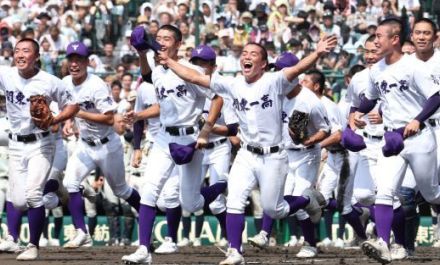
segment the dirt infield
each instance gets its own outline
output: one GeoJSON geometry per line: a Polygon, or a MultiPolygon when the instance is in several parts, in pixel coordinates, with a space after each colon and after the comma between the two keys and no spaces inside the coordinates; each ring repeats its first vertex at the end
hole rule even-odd
{"type": "MultiPolygon", "coordinates": [[[[0,264],[4,265],[23,264],[41,265],[52,264],[85,265],[90,264],[96,265],[105,264],[121,264],[121,257],[134,251],[136,247],[104,247],[84,248],[76,250],[65,250],[62,248],[49,247],[51,248],[43,248],[40,256],[40,260],[32,262],[16,262],[14,254],[0,254],[0,264]]],[[[369,264],[378,264],[378,263],[368,259],[358,250],[342,250],[332,249],[320,254],[316,259],[301,259],[295,258],[295,253],[299,250],[290,248],[277,247],[261,250],[247,246],[245,248],[245,256],[247,264],[293,264],[297,265],[316,264],[334,265],[335,264],[354,264],[358,265],[369,264]]],[[[171,255],[153,255],[153,264],[216,264],[225,257],[216,247],[210,246],[209,247],[189,248],[181,248],[180,253],[171,255]]],[[[399,262],[395,262],[391,263],[404,265],[415,264],[433,265],[440,264],[440,250],[426,247],[421,247],[417,249],[416,256],[408,260],[399,262]]]]}

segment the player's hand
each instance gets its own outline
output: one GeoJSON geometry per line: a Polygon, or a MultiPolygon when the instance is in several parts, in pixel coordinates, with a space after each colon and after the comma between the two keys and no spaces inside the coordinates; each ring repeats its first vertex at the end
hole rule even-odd
{"type": "Polygon", "coordinates": [[[138,149],[134,150],[132,162],[132,166],[135,168],[139,168],[140,165],[142,160],[142,150],[138,149]]]}
{"type": "Polygon", "coordinates": [[[62,132],[63,136],[66,138],[71,136],[74,135],[73,122],[70,120],[66,120],[63,127],[62,132]]]}
{"type": "Polygon", "coordinates": [[[132,110],[130,110],[123,114],[123,118],[124,122],[126,122],[128,124],[134,124],[132,123],[136,122],[136,113],[132,110]]]}
{"type": "Polygon", "coordinates": [[[167,65],[169,59],[168,52],[169,51],[162,50],[161,49],[158,53],[157,57],[158,61],[159,64],[163,65],[167,65]]]}
{"type": "Polygon", "coordinates": [[[363,113],[359,112],[355,112],[353,116],[353,120],[355,127],[361,129],[365,127],[366,126],[366,122],[361,118],[365,115],[363,113]]]}
{"type": "Polygon", "coordinates": [[[371,124],[382,124],[383,120],[381,115],[380,115],[378,111],[373,111],[369,113],[368,114],[367,116],[369,121],[371,124]]]}
{"type": "Polygon", "coordinates": [[[405,126],[405,128],[403,136],[405,138],[412,136],[418,133],[420,129],[420,122],[417,120],[413,120],[405,126]]]}
{"type": "Polygon", "coordinates": [[[195,148],[198,149],[200,149],[205,148],[208,143],[208,138],[211,131],[213,127],[213,124],[209,124],[208,122],[205,122],[198,136],[195,148]]]}
{"type": "Polygon", "coordinates": [[[322,38],[321,38],[317,45],[316,51],[320,57],[321,56],[324,55],[328,53],[333,49],[336,47],[338,41],[336,36],[334,35],[326,35],[322,38]]]}

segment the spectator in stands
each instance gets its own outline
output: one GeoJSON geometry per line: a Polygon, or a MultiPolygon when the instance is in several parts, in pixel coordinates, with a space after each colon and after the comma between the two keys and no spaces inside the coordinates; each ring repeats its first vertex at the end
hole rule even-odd
{"type": "Polygon", "coordinates": [[[105,68],[110,69],[114,69],[114,68],[119,62],[120,58],[116,57],[114,51],[114,47],[113,43],[109,42],[108,42],[104,44],[104,55],[100,57],[101,60],[105,67],[105,68]]]}
{"type": "Polygon", "coordinates": [[[121,82],[122,86],[121,96],[120,94],[121,99],[125,99],[128,95],[132,89],[133,81],[133,76],[131,73],[127,72],[125,72],[122,76],[121,82]]]}
{"type": "Polygon", "coordinates": [[[43,36],[40,40],[40,55],[41,69],[51,74],[55,74],[55,70],[57,62],[58,54],[57,50],[53,47],[53,43],[49,40],[47,36],[43,36]]]}
{"type": "Polygon", "coordinates": [[[1,43],[0,60],[0,65],[4,65],[9,66],[12,64],[13,60],[13,46],[11,42],[7,41],[1,43]]]}
{"type": "Polygon", "coordinates": [[[187,1],[185,0],[179,0],[177,6],[177,12],[175,22],[178,25],[183,22],[189,24],[190,22],[190,9],[187,1]]]}
{"type": "Polygon", "coordinates": [[[201,2],[201,10],[205,24],[211,24],[215,23],[215,18],[214,13],[215,15],[215,9],[213,9],[213,1],[205,0],[201,2]]]}
{"type": "Polygon", "coordinates": [[[182,34],[182,46],[186,46],[195,47],[195,38],[194,34],[191,34],[189,25],[187,22],[183,21],[182,20],[178,26],[182,34]]]}

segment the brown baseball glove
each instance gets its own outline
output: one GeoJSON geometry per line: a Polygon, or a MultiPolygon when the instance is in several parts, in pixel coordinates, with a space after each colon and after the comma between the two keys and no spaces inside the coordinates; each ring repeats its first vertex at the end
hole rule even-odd
{"type": "Polygon", "coordinates": [[[295,144],[300,144],[305,140],[308,138],[307,126],[309,121],[309,115],[310,114],[295,110],[292,114],[289,120],[288,126],[290,131],[290,135],[292,139],[295,144]]]}
{"type": "Polygon", "coordinates": [[[30,97],[30,113],[33,121],[35,125],[39,128],[43,130],[48,130],[51,125],[52,125],[53,117],[52,113],[49,108],[49,106],[44,95],[35,95],[30,97]]]}

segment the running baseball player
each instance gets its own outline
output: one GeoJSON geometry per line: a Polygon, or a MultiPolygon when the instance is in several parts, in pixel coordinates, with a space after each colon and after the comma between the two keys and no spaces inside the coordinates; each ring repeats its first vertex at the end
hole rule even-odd
{"type": "MultiPolygon", "coordinates": [[[[413,55],[420,64],[425,70],[433,71],[431,74],[431,78],[438,80],[439,76],[437,70],[440,64],[440,53],[435,49],[433,45],[436,40],[437,27],[435,23],[429,19],[423,18],[415,22],[411,35],[416,51],[413,55]]],[[[415,202],[415,185],[404,181],[402,184],[402,188],[406,188],[405,192],[413,195],[410,197],[406,196],[406,199],[410,201],[406,206],[407,227],[413,227],[412,232],[405,234],[410,237],[406,241],[411,244],[410,251],[414,249],[414,243],[416,234],[415,231],[417,214],[415,202]],[[407,222],[413,222],[410,224],[407,222]]],[[[433,129],[437,143],[440,143],[440,112],[438,111],[428,119],[428,125],[433,128],[433,129]]],[[[437,149],[437,166],[440,166],[440,153],[437,149]]],[[[433,244],[434,247],[440,247],[440,241],[437,239],[433,244]]],[[[437,224],[437,229],[435,232],[438,239],[440,234],[440,229],[437,224]]],[[[439,214],[437,211],[437,219],[440,220],[439,214]]]]}
{"type": "MultiPolygon", "coordinates": [[[[355,111],[359,108],[361,100],[365,95],[366,88],[368,87],[370,68],[381,58],[374,43],[375,36],[373,35],[366,40],[365,47],[365,58],[367,62],[367,68],[354,75],[348,88],[347,99],[351,104],[351,112],[350,116],[352,125],[345,130],[353,130],[363,138],[366,148],[358,152],[350,152],[350,161],[351,173],[349,185],[353,185],[353,189],[354,197],[357,202],[353,207],[359,211],[361,209],[366,210],[362,207],[368,207],[371,213],[372,220],[374,221],[374,209],[373,205],[376,197],[377,184],[376,179],[378,172],[377,164],[380,153],[381,143],[384,133],[382,119],[379,113],[379,103],[364,119],[366,126],[362,128],[356,128],[352,118],[355,111]]],[[[394,215],[392,226],[395,239],[395,244],[390,245],[391,258],[394,260],[404,259],[407,255],[404,245],[405,239],[405,221],[403,208],[401,206],[399,199],[396,196],[393,203],[394,215]]],[[[375,227],[373,222],[367,230],[371,231],[375,227]]],[[[412,170],[407,170],[406,175],[412,174],[412,170]]],[[[374,236],[369,232],[369,237],[374,236]]],[[[409,179],[405,175],[405,179],[409,179]]]]}
{"type": "MultiPolygon", "coordinates": [[[[310,77],[307,73],[301,84],[297,86],[289,92],[284,100],[282,114],[284,147],[285,147],[288,155],[289,167],[289,171],[285,182],[284,195],[301,196],[308,189],[312,188],[316,183],[321,155],[321,150],[318,143],[328,136],[330,130],[330,126],[327,113],[322,102],[319,99],[307,86],[314,84],[310,79],[310,77]],[[306,113],[308,117],[305,132],[308,138],[301,142],[296,142],[292,140],[289,130],[289,118],[296,112],[306,113]]],[[[320,219],[321,215],[309,216],[304,210],[299,210],[296,214],[304,236],[304,243],[296,257],[308,258],[317,256],[315,230],[315,225],[320,219]]],[[[272,219],[267,213],[263,213],[263,218],[262,231],[254,237],[249,239],[250,243],[259,247],[265,247],[268,243],[268,237],[271,233],[272,223],[272,219]]],[[[299,60],[292,53],[284,53],[280,55],[275,64],[276,70],[281,70],[287,67],[294,66],[299,60]]]]}
{"type": "Polygon", "coordinates": [[[401,21],[397,19],[386,19],[379,24],[374,42],[378,52],[385,57],[370,68],[370,82],[363,99],[358,110],[354,115],[355,126],[363,128],[366,124],[362,116],[373,109],[378,99],[382,100],[382,114],[385,131],[385,144],[378,160],[378,167],[382,170],[377,176],[382,180],[377,183],[377,192],[375,204],[375,215],[378,240],[367,240],[362,245],[363,251],[369,256],[383,263],[391,263],[391,254],[388,246],[393,218],[393,206],[394,195],[401,183],[408,166],[412,169],[416,181],[421,193],[426,200],[434,204],[440,204],[440,189],[438,185],[437,150],[434,133],[424,122],[440,107],[439,83],[421,68],[416,60],[408,55],[403,55],[401,51],[403,28],[401,21]]]}
{"type": "Polygon", "coordinates": [[[2,66],[0,70],[0,88],[4,91],[6,98],[7,117],[10,125],[9,144],[10,155],[9,160],[9,188],[10,196],[13,207],[20,211],[28,210],[30,237],[29,243],[25,250],[17,256],[17,260],[34,260],[38,258],[39,254],[38,246],[43,227],[45,212],[42,193],[50,171],[55,151],[55,141],[50,132],[50,127],[72,117],[78,110],[78,106],[59,79],[40,70],[37,65],[39,56],[39,45],[35,40],[26,38],[18,41],[14,50],[14,57],[15,67],[2,66]],[[31,112],[30,97],[37,95],[44,96],[47,106],[53,101],[57,102],[61,111],[57,116],[50,119],[51,115],[44,117],[31,112]]]}
{"type": "MultiPolygon", "coordinates": [[[[63,183],[69,193],[69,208],[76,231],[76,236],[64,245],[65,248],[75,248],[92,243],[86,228],[84,218],[84,204],[80,188],[81,183],[92,170],[99,167],[116,196],[123,198],[133,207],[138,210],[140,198],[138,192],[126,184],[122,144],[118,135],[113,130],[113,117],[116,106],[110,96],[110,92],[107,86],[99,77],[87,73],[88,55],[87,47],[82,42],[73,42],[68,45],[66,53],[70,75],[62,80],[79,103],[81,109],[76,116],[75,121],[79,131],[79,144],[68,161],[65,176],[63,183]]],[[[67,121],[63,129],[65,134],[69,134],[73,126],[72,121],[67,121]]]]}
{"type": "Polygon", "coordinates": [[[253,43],[248,44],[243,48],[240,60],[243,76],[232,78],[225,77],[215,74],[211,77],[200,73],[182,65],[167,56],[165,52],[160,53],[161,61],[182,78],[204,87],[208,87],[231,100],[232,104],[239,121],[242,142],[242,147],[238,152],[231,169],[229,176],[229,191],[227,201],[227,234],[230,246],[226,254],[226,259],[219,264],[241,264],[245,262],[242,255],[241,240],[244,227],[244,211],[247,199],[253,187],[258,184],[261,192],[262,204],[265,213],[272,218],[283,218],[303,208],[312,216],[320,214],[321,207],[317,197],[322,196],[315,191],[308,189],[300,196],[284,196],[284,184],[287,172],[287,155],[282,143],[282,123],[281,114],[283,98],[287,95],[298,82],[296,77],[312,65],[322,55],[330,51],[336,45],[336,38],[331,37],[320,40],[317,50],[294,66],[275,73],[266,73],[267,61],[267,51],[261,45],[253,43]]]}
{"type": "MultiPolygon", "coordinates": [[[[205,204],[209,204],[221,193],[226,190],[226,182],[219,182],[210,186],[201,193],[200,184],[200,175],[203,153],[198,149],[206,146],[208,142],[208,136],[219,114],[224,100],[210,91],[185,81],[177,76],[169,69],[160,65],[150,69],[145,53],[140,53],[141,71],[143,75],[151,74],[159,104],[155,109],[160,108],[160,121],[162,125],[156,137],[155,142],[149,155],[145,172],[149,172],[142,190],[141,205],[139,215],[139,230],[140,246],[134,253],[121,257],[125,263],[151,263],[151,256],[149,246],[156,213],[156,203],[163,186],[177,164],[180,177],[179,185],[181,206],[183,210],[194,212],[203,208],[205,204]],[[204,104],[207,97],[212,100],[211,108],[208,117],[202,126],[200,122],[204,104]]],[[[177,52],[182,40],[182,34],[176,27],[169,25],[163,25],[157,33],[156,40],[162,51],[167,53],[172,59],[177,59],[177,52]]],[[[139,114],[135,113],[134,118],[148,119],[155,108],[148,108],[139,114]]],[[[135,39],[137,33],[144,34],[143,28],[141,33],[135,30],[131,40],[135,39]]]]}
{"type": "MultiPolygon", "coordinates": [[[[226,137],[233,135],[237,132],[238,125],[235,117],[226,101],[223,106],[221,114],[216,123],[208,139],[208,143],[203,151],[203,157],[200,183],[202,183],[208,171],[210,176],[210,185],[222,181],[226,181],[225,177],[229,170],[230,158],[230,144],[226,137]]],[[[215,52],[211,47],[204,45],[200,45],[193,50],[190,61],[195,65],[202,67],[207,75],[211,75],[215,71],[216,65],[216,56],[215,52]]],[[[209,204],[211,211],[218,219],[222,232],[225,232],[226,203],[224,195],[220,194],[213,202],[209,204]]],[[[171,237],[166,237],[164,242],[154,252],[162,254],[176,252],[177,248],[171,237]]],[[[196,219],[196,231],[195,246],[201,245],[201,240],[196,236],[200,234],[204,220],[203,215],[203,210],[195,211],[196,219]]],[[[168,202],[171,198],[167,197],[167,194],[177,194],[169,189],[176,188],[178,193],[178,185],[169,185],[169,179],[163,189],[164,196],[160,195],[158,205],[163,196],[168,202]]],[[[190,212],[183,210],[182,213],[183,217],[182,222],[185,230],[189,231],[188,227],[184,227],[191,223],[190,212]]],[[[205,120],[210,110],[211,101],[207,99],[205,103],[203,114],[205,120]]],[[[175,226],[168,223],[168,230],[175,226]]],[[[168,211],[167,213],[167,219],[174,220],[173,218],[168,218],[168,211]]]]}

